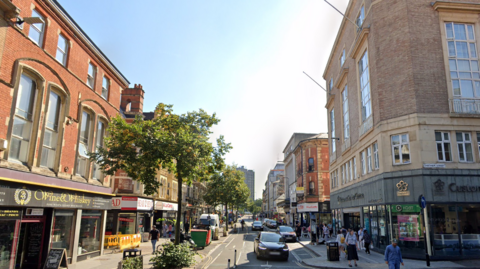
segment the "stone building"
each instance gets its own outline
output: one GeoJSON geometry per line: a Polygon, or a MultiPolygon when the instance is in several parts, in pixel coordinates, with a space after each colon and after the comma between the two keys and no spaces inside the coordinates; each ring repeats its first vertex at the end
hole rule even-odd
{"type": "Polygon", "coordinates": [[[327,83],[327,106],[329,123],[330,145],[331,204],[336,228],[343,226],[354,228],[364,227],[371,233],[375,249],[381,251],[395,238],[399,240],[404,257],[424,258],[425,242],[434,259],[449,259],[453,257],[471,257],[480,255],[480,154],[480,81],[478,49],[480,33],[480,1],[440,1],[418,0],[392,1],[350,0],[323,75],[327,83]],[[422,193],[427,201],[427,223],[430,233],[424,238],[425,225],[420,216],[420,207],[417,201],[422,193]]]}

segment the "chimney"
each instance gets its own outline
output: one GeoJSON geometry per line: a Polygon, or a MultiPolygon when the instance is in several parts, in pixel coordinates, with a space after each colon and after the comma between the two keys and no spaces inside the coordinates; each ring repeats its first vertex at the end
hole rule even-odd
{"type": "Polygon", "coordinates": [[[145,93],[141,84],[134,84],[134,87],[125,89],[122,93],[121,100],[121,104],[120,106],[123,111],[127,113],[143,113],[143,109],[144,93],[145,93]]]}

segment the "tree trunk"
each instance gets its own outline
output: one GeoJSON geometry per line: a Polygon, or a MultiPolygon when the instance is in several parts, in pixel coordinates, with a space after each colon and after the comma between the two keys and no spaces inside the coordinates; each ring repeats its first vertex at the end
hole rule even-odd
{"type": "MultiPolygon", "coordinates": [[[[181,174],[177,172],[178,188],[178,200],[177,198],[178,203],[177,220],[175,226],[175,245],[179,245],[180,235],[180,228],[182,208],[182,178],[181,174]]],[[[177,162],[177,171],[180,171],[180,165],[178,161],[177,162]]]]}

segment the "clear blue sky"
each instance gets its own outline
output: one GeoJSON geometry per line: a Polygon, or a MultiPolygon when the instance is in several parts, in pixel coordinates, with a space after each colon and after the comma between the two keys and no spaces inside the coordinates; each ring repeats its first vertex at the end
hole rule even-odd
{"type": "MultiPolygon", "coordinates": [[[[268,172],[278,160],[283,160],[283,150],[293,132],[327,132],[327,113],[325,107],[325,92],[306,77],[302,72],[307,72],[324,86],[322,75],[337,33],[342,17],[322,0],[245,0],[237,1],[215,0],[162,0],[128,1],[87,0],[77,1],[60,0],[59,2],[132,84],[141,83],[146,93],[143,111],[152,111],[159,102],[173,104],[176,112],[181,113],[202,108],[211,113],[216,112],[222,122],[214,129],[216,138],[221,134],[235,147],[226,158],[227,162],[245,166],[256,171],[256,198],[260,198],[268,172]]],[[[346,8],[348,0],[331,0],[343,12],[346,8]]]]}

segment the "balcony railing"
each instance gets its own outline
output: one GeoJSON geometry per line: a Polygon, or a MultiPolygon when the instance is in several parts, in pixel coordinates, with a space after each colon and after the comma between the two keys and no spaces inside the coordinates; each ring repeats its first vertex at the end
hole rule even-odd
{"type": "Polygon", "coordinates": [[[475,99],[464,98],[460,99],[450,99],[450,112],[452,113],[467,114],[480,114],[480,99],[475,99]]]}
{"type": "Polygon", "coordinates": [[[371,114],[370,117],[365,120],[361,125],[360,127],[359,134],[361,137],[364,134],[373,127],[373,118],[371,114]]]}

